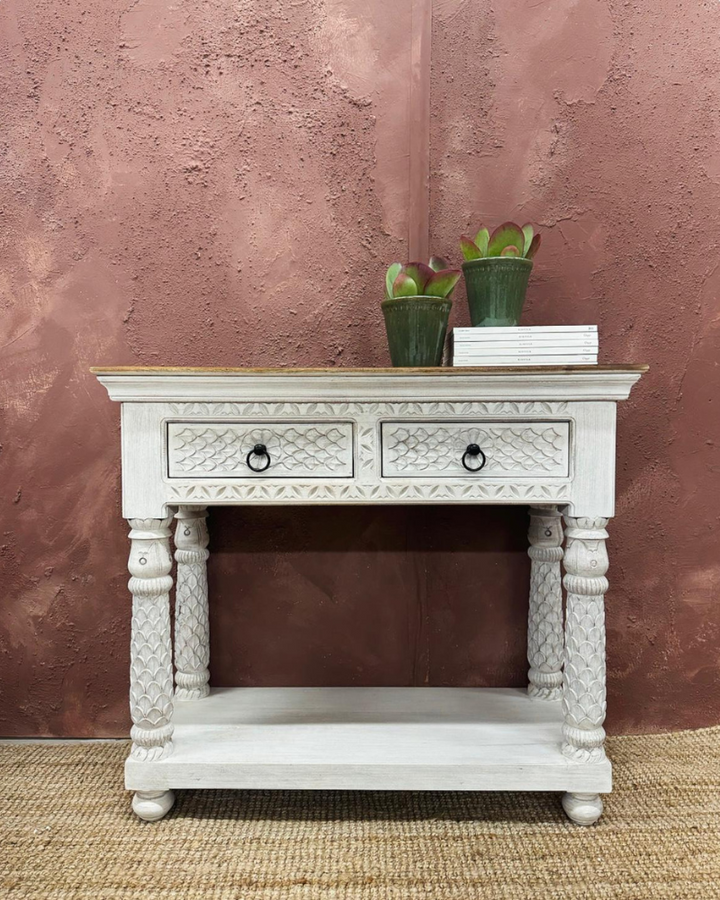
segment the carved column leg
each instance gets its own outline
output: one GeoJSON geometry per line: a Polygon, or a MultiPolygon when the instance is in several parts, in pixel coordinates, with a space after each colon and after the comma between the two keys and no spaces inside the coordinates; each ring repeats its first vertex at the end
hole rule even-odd
{"type": "Polygon", "coordinates": [[[533,699],[559,701],[562,695],[563,637],[563,618],[560,562],[563,556],[562,548],[563,534],[561,515],[557,509],[530,508],[529,548],[528,554],[532,560],[529,605],[528,630],[529,696],[533,699]]]}
{"type": "MultiPolygon", "coordinates": [[[[133,724],[131,757],[143,761],[161,760],[172,752],[172,724],[173,694],[169,594],[172,584],[170,573],[172,563],[169,544],[171,518],[165,519],[129,519],[131,548],[128,567],[131,575],[129,586],[133,599],[130,687],[130,707],[133,724]]],[[[133,809],[142,818],[153,820],[160,818],[171,808],[174,798],[171,791],[159,792],[137,792],[133,799],[133,809]]]]}
{"type": "MultiPolygon", "coordinates": [[[[603,726],[606,710],[606,683],[604,597],[608,584],[605,574],[608,568],[606,518],[565,517],[567,540],[564,583],[567,593],[563,695],[564,722],[562,752],[571,759],[586,762],[598,762],[605,759],[603,726]]],[[[602,814],[602,802],[599,795],[566,793],[563,798],[563,806],[569,817],[579,824],[590,825],[602,814]]]]}
{"type": "Polygon", "coordinates": [[[176,700],[182,701],[199,699],[209,695],[209,618],[206,561],[209,555],[207,548],[209,540],[206,524],[207,509],[181,506],[176,516],[177,524],[175,539],[176,548],[177,576],[175,618],[175,634],[176,700]]]}

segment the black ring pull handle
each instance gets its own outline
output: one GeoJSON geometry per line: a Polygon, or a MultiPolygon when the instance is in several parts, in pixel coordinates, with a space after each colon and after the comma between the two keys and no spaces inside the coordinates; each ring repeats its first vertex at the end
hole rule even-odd
{"type": "Polygon", "coordinates": [[[247,454],[246,461],[247,466],[254,472],[260,473],[268,469],[271,463],[271,459],[265,444],[257,443],[249,453],[247,454]],[[264,465],[256,467],[251,464],[251,460],[252,456],[265,457],[264,465]]]}
{"type": "Polygon", "coordinates": [[[486,456],[478,445],[474,443],[470,443],[467,447],[465,452],[462,457],[462,465],[467,471],[475,473],[480,471],[486,464],[486,456]],[[476,466],[472,466],[468,465],[468,459],[474,459],[479,457],[480,461],[480,464],[476,466]]]}

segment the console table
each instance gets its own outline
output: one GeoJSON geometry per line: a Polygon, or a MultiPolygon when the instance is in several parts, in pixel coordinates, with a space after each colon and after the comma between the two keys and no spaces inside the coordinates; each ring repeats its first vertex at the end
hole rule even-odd
{"type": "Polygon", "coordinates": [[[346,369],[98,368],[92,370],[121,407],[123,512],[130,526],[129,588],[133,596],[130,695],[132,749],[124,770],[136,814],[149,822],[162,818],[174,804],[174,788],[558,790],[567,815],[578,824],[592,824],[602,813],[600,794],[611,791],[611,765],[604,752],[605,682],[604,596],[607,586],[606,527],[614,512],[616,402],[627,398],[645,365],[551,368],[346,369]],[[528,690],[472,688],[209,688],[207,506],[274,504],[399,504],[528,504],[531,567],[528,632],[528,690]],[[175,519],[176,596],[174,642],[171,633],[171,525],[175,519]],[[561,562],[567,598],[563,611],[561,562]]]}

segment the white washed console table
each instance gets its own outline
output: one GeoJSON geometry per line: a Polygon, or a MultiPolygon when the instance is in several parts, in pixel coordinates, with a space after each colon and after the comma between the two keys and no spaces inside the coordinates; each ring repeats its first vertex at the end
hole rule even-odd
{"type": "Polygon", "coordinates": [[[562,790],[564,811],[578,824],[591,824],[602,814],[600,794],[611,790],[611,765],[604,753],[606,526],[614,510],[616,402],[627,398],[644,365],[563,368],[262,370],[162,368],[100,368],[92,370],[122,408],[123,511],[130,525],[129,587],[133,597],[130,693],[132,750],[126,764],[126,787],[134,791],[133,808],[142,819],[158,820],[172,807],[175,788],[562,790]],[[529,689],[405,688],[209,688],[206,508],[213,504],[527,504],[530,508],[529,689]],[[174,646],[170,626],[171,526],[174,517],[177,570],[174,646]],[[563,613],[561,562],[568,602],[563,613]]]}

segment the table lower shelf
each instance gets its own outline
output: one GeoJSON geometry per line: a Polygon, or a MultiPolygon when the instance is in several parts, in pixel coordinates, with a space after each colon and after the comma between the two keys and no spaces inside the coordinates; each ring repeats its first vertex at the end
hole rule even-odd
{"type": "Polygon", "coordinates": [[[127,789],[151,791],[179,788],[430,790],[550,790],[599,793],[611,791],[611,764],[606,760],[600,763],[574,763],[560,752],[562,715],[559,703],[530,700],[525,690],[478,688],[218,688],[202,700],[175,704],[174,751],[168,758],[154,763],[127,759],[125,773],[127,789]]]}

